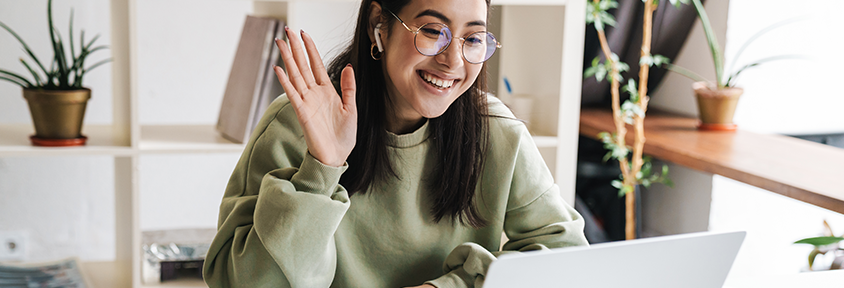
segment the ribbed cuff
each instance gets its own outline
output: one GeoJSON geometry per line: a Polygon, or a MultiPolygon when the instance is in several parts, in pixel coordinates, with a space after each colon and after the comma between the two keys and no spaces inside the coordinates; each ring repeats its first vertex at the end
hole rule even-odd
{"type": "Polygon", "coordinates": [[[305,157],[299,168],[298,172],[293,175],[290,180],[297,191],[321,194],[331,196],[335,191],[339,183],[340,178],[342,174],[348,168],[348,164],[346,163],[339,167],[334,167],[326,165],[313,157],[310,153],[306,153],[305,157]]]}

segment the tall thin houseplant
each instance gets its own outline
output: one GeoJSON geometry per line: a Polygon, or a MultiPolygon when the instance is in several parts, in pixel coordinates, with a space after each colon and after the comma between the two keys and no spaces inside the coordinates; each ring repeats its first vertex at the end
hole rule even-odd
{"type": "MultiPolygon", "coordinates": [[[[603,132],[599,135],[608,151],[605,160],[612,158],[618,160],[622,172],[621,179],[612,181],[612,185],[619,189],[619,195],[625,197],[626,215],[625,235],[627,240],[637,238],[635,223],[635,188],[639,185],[647,187],[654,183],[672,184],[667,177],[668,167],[664,165],[660,171],[653,171],[649,158],[642,156],[645,141],[644,130],[644,121],[648,103],[647,88],[649,68],[654,65],[660,66],[669,61],[666,57],[651,54],[651,43],[653,24],[653,15],[660,3],[660,0],[644,0],[643,35],[639,65],[639,83],[630,78],[622,88],[621,84],[623,81],[621,73],[629,69],[628,65],[620,61],[618,56],[610,50],[604,29],[606,25],[614,26],[616,22],[609,10],[617,7],[618,3],[613,0],[593,0],[587,6],[586,24],[593,24],[597,31],[605,61],[601,62],[597,56],[590,67],[584,73],[586,77],[595,77],[599,82],[608,79],[611,87],[613,118],[616,130],[614,133],[603,132]],[[629,148],[626,142],[627,125],[631,125],[635,134],[633,146],[629,148]],[[622,104],[620,98],[620,91],[627,92],[630,97],[622,104]]],[[[669,0],[671,4],[679,7],[683,3],[687,4],[689,0],[669,0]]]]}

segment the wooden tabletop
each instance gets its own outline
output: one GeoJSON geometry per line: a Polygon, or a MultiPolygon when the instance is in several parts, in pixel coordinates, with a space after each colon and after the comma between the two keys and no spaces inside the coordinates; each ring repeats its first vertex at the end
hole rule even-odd
{"type": "MultiPolygon", "coordinates": [[[[732,132],[701,131],[696,129],[697,119],[657,112],[649,110],[645,123],[645,131],[646,143],[644,149],[645,154],[697,170],[720,175],[837,212],[844,213],[844,149],[834,147],[785,136],[762,134],[739,130],[732,132]]],[[[583,109],[580,118],[580,134],[597,139],[598,132],[615,131],[610,110],[583,109]]],[[[628,131],[627,144],[633,143],[633,134],[628,131]]]]}

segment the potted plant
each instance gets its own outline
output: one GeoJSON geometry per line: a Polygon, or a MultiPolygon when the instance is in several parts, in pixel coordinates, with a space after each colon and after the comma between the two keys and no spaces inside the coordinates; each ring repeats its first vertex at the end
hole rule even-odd
{"type": "Polygon", "coordinates": [[[814,246],[808,257],[808,265],[809,271],[814,271],[814,263],[817,256],[829,253],[834,256],[828,270],[840,269],[844,269],[844,249],[841,245],[844,240],[844,235],[838,236],[834,236],[831,228],[827,221],[824,220],[824,236],[807,238],[796,241],[794,244],[809,244],[814,246]]]}
{"type": "Polygon", "coordinates": [[[22,58],[20,62],[32,76],[32,81],[21,75],[0,68],[0,79],[16,84],[23,88],[23,95],[28,103],[36,133],[29,138],[35,146],[67,146],[84,145],[87,138],[81,134],[82,123],[87,102],[91,96],[91,90],[82,86],[84,74],[112,60],[107,59],[86,67],[85,60],[94,52],[108,48],[104,46],[93,47],[99,35],[86,42],[84,31],[82,29],[77,52],[73,37],[73,11],[71,11],[68,43],[64,41],[53,24],[52,11],[52,0],[48,0],[48,24],[54,56],[50,62],[41,62],[22,38],[4,23],[0,21],[0,26],[7,31],[21,43],[23,49],[35,65],[22,58]],[[64,50],[67,43],[69,51],[64,50]]]}
{"type": "MultiPolygon", "coordinates": [[[[736,60],[731,64],[729,70],[725,70],[723,54],[706,12],[700,0],[691,0],[700,19],[704,30],[714,64],[716,77],[715,81],[709,81],[697,74],[687,69],[670,63],[666,59],[657,66],[664,66],[671,71],[681,74],[697,82],[693,83],[692,88],[696,94],[701,123],[698,129],[705,130],[734,131],[737,127],[733,122],[733,117],[737,106],[738,100],[743,93],[743,89],[736,86],[737,77],[748,68],[754,67],[766,62],[776,60],[788,58],[796,58],[795,54],[769,57],[754,61],[735,69],[736,60]]],[[[794,21],[794,19],[776,23],[758,32],[742,45],[736,54],[735,59],[739,57],[749,44],[760,36],[778,27],[794,21]]]]}

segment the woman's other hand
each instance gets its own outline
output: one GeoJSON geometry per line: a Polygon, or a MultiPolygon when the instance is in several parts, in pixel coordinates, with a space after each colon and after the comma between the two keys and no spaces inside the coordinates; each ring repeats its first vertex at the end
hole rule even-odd
{"type": "Polygon", "coordinates": [[[298,36],[285,26],[290,45],[281,40],[275,40],[287,69],[287,74],[279,67],[274,68],[275,72],[287,95],[296,113],[304,134],[309,153],[323,164],[336,167],[343,165],[355,146],[357,125],[357,112],[355,99],[356,87],[353,69],[350,65],[343,69],[341,76],[342,99],[337,93],[330,80],[312,38],[302,30],[301,35],[304,45],[304,50],[298,36]],[[310,68],[306,59],[310,60],[310,68]]]}

